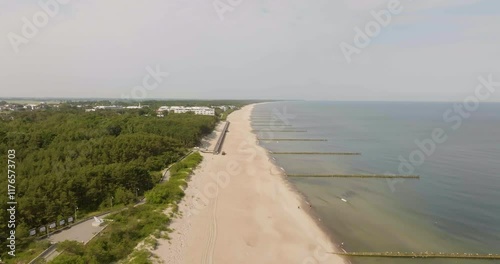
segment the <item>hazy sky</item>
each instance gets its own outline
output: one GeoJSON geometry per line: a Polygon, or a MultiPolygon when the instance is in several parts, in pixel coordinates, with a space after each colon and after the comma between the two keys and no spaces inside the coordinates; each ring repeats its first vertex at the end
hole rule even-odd
{"type": "MultiPolygon", "coordinates": [[[[220,9],[215,9],[213,0],[105,0],[59,0],[67,3],[53,6],[49,15],[36,1],[24,1],[2,0],[0,6],[0,97],[99,97],[146,96],[150,98],[196,98],[201,99],[254,98],[330,100],[403,100],[460,101],[474,92],[479,76],[495,72],[494,78],[500,82],[500,0],[400,0],[401,12],[392,15],[390,23],[372,38],[371,43],[352,56],[352,61],[348,63],[339,45],[344,42],[354,46],[355,26],[363,30],[366,24],[376,21],[370,12],[385,9],[391,0],[217,0],[220,9]],[[170,73],[158,86],[139,92],[144,78],[148,76],[148,67],[170,73]],[[37,34],[26,29],[24,18],[31,21],[38,18],[37,34]]],[[[500,87],[491,99],[500,102],[500,87]]],[[[155,79],[149,78],[147,83],[154,85],[155,79]]],[[[56,0],[41,0],[56,3],[56,0]]]]}

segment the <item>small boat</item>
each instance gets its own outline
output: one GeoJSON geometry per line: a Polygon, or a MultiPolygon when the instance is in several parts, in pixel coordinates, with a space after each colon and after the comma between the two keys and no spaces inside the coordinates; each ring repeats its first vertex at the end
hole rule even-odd
{"type": "Polygon", "coordinates": [[[340,199],[344,202],[347,202],[347,200],[343,198],[340,199]]]}

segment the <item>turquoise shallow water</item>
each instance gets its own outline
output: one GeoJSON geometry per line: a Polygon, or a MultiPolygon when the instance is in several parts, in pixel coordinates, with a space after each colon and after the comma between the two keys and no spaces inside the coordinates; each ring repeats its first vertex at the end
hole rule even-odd
{"type": "MultiPolygon", "coordinates": [[[[289,179],[310,201],[335,240],[347,251],[372,251],[490,253],[500,254],[500,104],[483,104],[467,118],[461,118],[462,124],[455,130],[453,126],[457,121],[443,120],[443,114],[453,107],[452,103],[329,102],[278,102],[255,106],[252,117],[263,120],[253,129],[264,129],[268,126],[275,130],[291,129],[308,130],[302,133],[276,132],[259,133],[261,138],[304,138],[327,139],[327,142],[298,142],[284,141],[260,142],[264,147],[272,151],[351,152],[361,152],[362,156],[278,155],[274,155],[276,162],[290,174],[397,174],[410,172],[422,176],[420,180],[400,180],[344,178],[293,178],[289,179]],[[435,151],[418,159],[416,140],[429,142],[435,129],[440,129],[448,137],[444,143],[436,143],[435,151]],[[401,161],[400,156],[412,166],[412,172],[407,165],[400,171],[401,161]]],[[[367,259],[353,258],[351,262],[364,264],[379,263],[494,263],[494,261],[456,260],[367,259]]],[[[453,113],[447,117],[454,117],[453,113]]]]}

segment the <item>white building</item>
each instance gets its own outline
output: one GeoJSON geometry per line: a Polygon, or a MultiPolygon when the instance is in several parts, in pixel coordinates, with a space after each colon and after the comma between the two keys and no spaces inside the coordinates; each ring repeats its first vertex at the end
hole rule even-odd
{"type": "Polygon", "coordinates": [[[167,106],[162,106],[156,111],[159,112],[169,111],[170,108],[167,106]]]}
{"type": "Polygon", "coordinates": [[[32,110],[36,110],[40,108],[39,105],[32,104],[28,104],[24,106],[24,109],[34,111],[32,110]]]}
{"type": "Polygon", "coordinates": [[[201,115],[207,115],[214,116],[215,114],[215,109],[208,107],[194,107],[174,106],[169,107],[167,106],[161,106],[157,111],[159,114],[165,111],[171,112],[179,114],[180,113],[184,113],[193,112],[194,114],[201,115]]]}
{"type": "Polygon", "coordinates": [[[141,109],[146,107],[148,106],[142,106],[139,102],[139,105],[137,106],[127,106],[126,109],[141,109]]]}
{"type": "Polygon", "coordinates": [[[218,108],[225,112],[226,111],[230,109],[234,109],[237,107],[233,105],[223,105],[221,106],[215,106],[215,108],[218,108]]]}
{"type": "Polygon", "coordinates": [[[218,108],[225,112],[226,111],[230,108],[227,106],[218,106],[218,108]]]}
{"type": "Polygon", "coordinates": [[[111,105],[113,106],[98,106],[94,107],[94,109],[99,110],[119,110],[124,108],[121,106],[111,105]]]}

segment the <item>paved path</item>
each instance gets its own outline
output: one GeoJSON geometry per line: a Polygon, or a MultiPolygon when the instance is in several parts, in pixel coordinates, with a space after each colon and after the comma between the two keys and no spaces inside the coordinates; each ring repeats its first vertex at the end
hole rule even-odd
{"type": "MultiPolygon", "coordinates": [[[[42,258],[44,261],[43,263],[49,262],[61,254],[61,252],[57,250],[56,244],[67,240],[80,242],[86,244],[96,236],[100,232],[106,228],[106,224],[98,227],[91,226],[95,220],[93,218],[86,221],[84,221],[73,226],[68,229],[61,230],[60,232],[51,235],[48,239],[52,244],[52,246],[30,262],[30,264],[34,263],[38,263],[42,258]]],[[[102,219],[111,214],[109,213],[104,215],[97,217],[102,219]]]]}
{"type": "MultiPolygon", "coordinates": [[[[81,242],[86,244],[88,242],[98,233],[102,231],[106,227],[104,226],[97,227],[91,226],[95,219],[91,219],[86,221],[71,227],[71,228],[62,231],[56,234],[51,235],[49,239],[52,243],[57,243],[62,242],[66,240],[75,241],[81,242]]],[[[100,218],[104,218],[109,215],[109,214],[98,217],[100,218]]]]}

